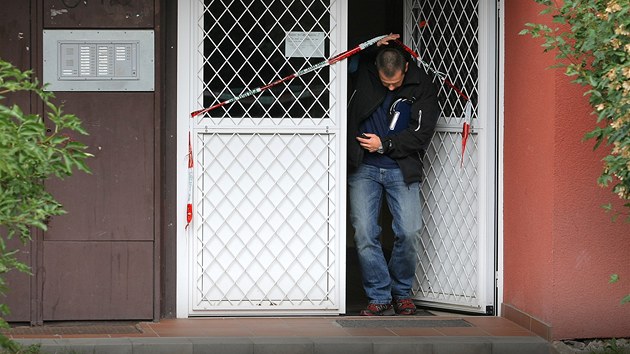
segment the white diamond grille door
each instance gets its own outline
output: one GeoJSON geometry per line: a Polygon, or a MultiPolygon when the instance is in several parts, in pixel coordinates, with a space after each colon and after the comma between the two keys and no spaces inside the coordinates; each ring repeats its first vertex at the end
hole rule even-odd
{"type": "Polygon", "coordinates": [[[423,212],[423,229],[421,235],[414,291],[416,301],[425,305],[483,312],[494,303],[494,250],[493,216],[494,166],[493,128],[495,120],[494,105],[495,89],[494,82],[483,81],[482,76],[489,78],[494,75],[494,50],[481,57],[481,40],[493,40],[494,32],[480,26],[480,17],[489,23],[494,23],[494,4],[491,9],[484,0],[406,0],[405,36],[409,45],[420,54],[423,61],[440,74],[435,76],[441,87],[439,95],[442,111],[434,136],[425,156],[425,179],[422,190],[424,203],[423,212]],[[472,104],[472,131],[462,160],[462,130],[466,100],[439,78],[447,78],[469,98],[472,104]]]}
{"type": "MultiPolygon", "coordinates": [[[[194,162],[193,222],[190,233],[190,292],[189,315],[290,314],[340,313],[344,311],[345,276],[343,267],[345,257],[345,187],[339,181],[345,181],[344,161],[338,157],[346,151],[341,143],[342,129],[339,117],[345,110],[345,93],[341,91],[341,78],[345,76],[345,68],[325,67],[252,96],[247,97],[196,117],[191,125],[194,162]]],[[[194,68],[194,109],[211,106],[316,64],[338,52],[341,35],[337,20],[343,4],[335,1],[290,1],[282,0],[235,2],[195,0],[197,5],[195,51],[199,62],[194,68]]]]}

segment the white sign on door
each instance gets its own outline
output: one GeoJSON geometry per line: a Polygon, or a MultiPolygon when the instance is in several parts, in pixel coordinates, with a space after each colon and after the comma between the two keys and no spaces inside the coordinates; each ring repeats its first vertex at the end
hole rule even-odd
{"type": "Polygon", "coordinates": [[[288,32],[285,43],[285,53],[286,57],[302,57],[306,58],[313,57],[324,57],[324,44],[325,34],[322,32],[288,32]]]}

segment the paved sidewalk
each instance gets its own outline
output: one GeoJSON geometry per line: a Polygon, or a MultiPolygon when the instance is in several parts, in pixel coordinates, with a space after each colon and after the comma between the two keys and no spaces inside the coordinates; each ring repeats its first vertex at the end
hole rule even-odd
{"type": "Polygon", "coordinates": [[[285,353],[324,354],[329,353],[358,354],[413,353],[420,354],[439,353],[526,354],[550,353],[551,347],[548,342],[514,323],[501,317],[476,317],[428,316],[405,318],[395,316],[374,318],[348,316],[336,317],[269,317],[166,319],[157,323],[149,322],[102,325],[48,326],[21,329],[15,327],[9,336],[24,345],[41,344],[42,353],[75,354],[83,353],[106,354],[175,353],[190,354],[209,353],[232,354],[285,353]]]}

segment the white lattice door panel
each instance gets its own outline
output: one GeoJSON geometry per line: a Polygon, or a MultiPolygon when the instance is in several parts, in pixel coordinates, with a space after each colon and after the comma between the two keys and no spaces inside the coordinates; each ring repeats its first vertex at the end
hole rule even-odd
{"type": "MultiPolygon", "coordinates": [[[[342,153],[340,115],[345,108],[338,81],[341,76],[335,67],[327,67],[209,112],[191,122],[194,165],[193,221],[190,234],[190,315],[308,313],[338,313],[343,311],[344,276],[342,267],[345,247],[344,212],[341,181],[345,180],[339,157],[342,153]]],[[[209,0],[196,0],[198,15],[196,49],[199,60],[196,73],[196,109],[212,105],[269,83],[317,63],[339,51],[338,3],[324,0],[300,2],[282,0],[229,2],[209,0]]]]}
{"type": "Polygon", "coordinates": [[[406,38],[410,46],[419,53],[423,61],[439,73],[435,79],[440,82],[440,102],[442,110],[434,136],[425,156],[425,178],[422,189],[423,199],[423,228],[419,244],[418,265],[414,290],[416,300],[426,305],[485,312],[493,305],[493,275],[494,251],[488,251],[494,241],[493,229],[484,220],[495,213],[493,207],[479,207],[486,204],[486,191],[493,188],[493,169],[487,167],[492,151],[481,147],[491,145],[493,137],[491,131],[496,117],[484,106],[484,115],[480,114],[480,108],[487,98],[494,99],[494,87],[481,82],[480,75],[489,75],[481,71],[481,63],[495,58],[480,58],[480,16],[493,22],[492,12],[484,13],[480,11],[480,0],[408,0],[406,7],[406,38]],[[462,161],[462,126],[464,119],[466,99],[440,80],[439,76],[445,77],[469,97],[472,104],[472,119],[473,127],[462,161]]]}
{"type": "Polygon", "coordinates": [[[195,255],[196,263],[194,278],[196,283],[194,304],[203,309],[238,307],[242,309],[272,308],[289,310],[297,307],[314,309],[334,306],[335,278],[331,272],[335,265],[336,246],[328,236],[335,233],[330,224],[336,219],[335,201],[331,200],[335,186],[330,183],[330,175],[336,173],[330,164],[336,148],[328,135],[298,134],[217,134],[198,134],[197,169],[198,201],[195,205],[200,222],[195,225],[195,255]]]}

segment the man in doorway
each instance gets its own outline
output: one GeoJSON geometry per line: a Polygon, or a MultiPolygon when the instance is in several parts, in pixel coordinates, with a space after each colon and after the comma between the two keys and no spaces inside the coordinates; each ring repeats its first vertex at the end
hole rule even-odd
{"type": "Polygon", "coordinates": [[[432,79],[424,69],[409,63],[404,53],[392,41],[399,38],[399,34],[391,34],[378,42],[372,54],[361,60],[356,72],[352,73],[353,89],[348,108],[348,146],[350,219],[355,232],[355,240],[362,276],[363,286],[369,301],[367,308],[361,311],[363,316],[402,315],[414,315],[417,308],[410,297],[415,274],[418,240],[422,225],[420,184],[422,179],[422,157],[433,135],[439,112],[437,88],[432,79]],[[392,229],[394,233],[393,249],[388,263],[380,244],[381,228],[378,221],[384,195],[392,217],[392,229]]]}

